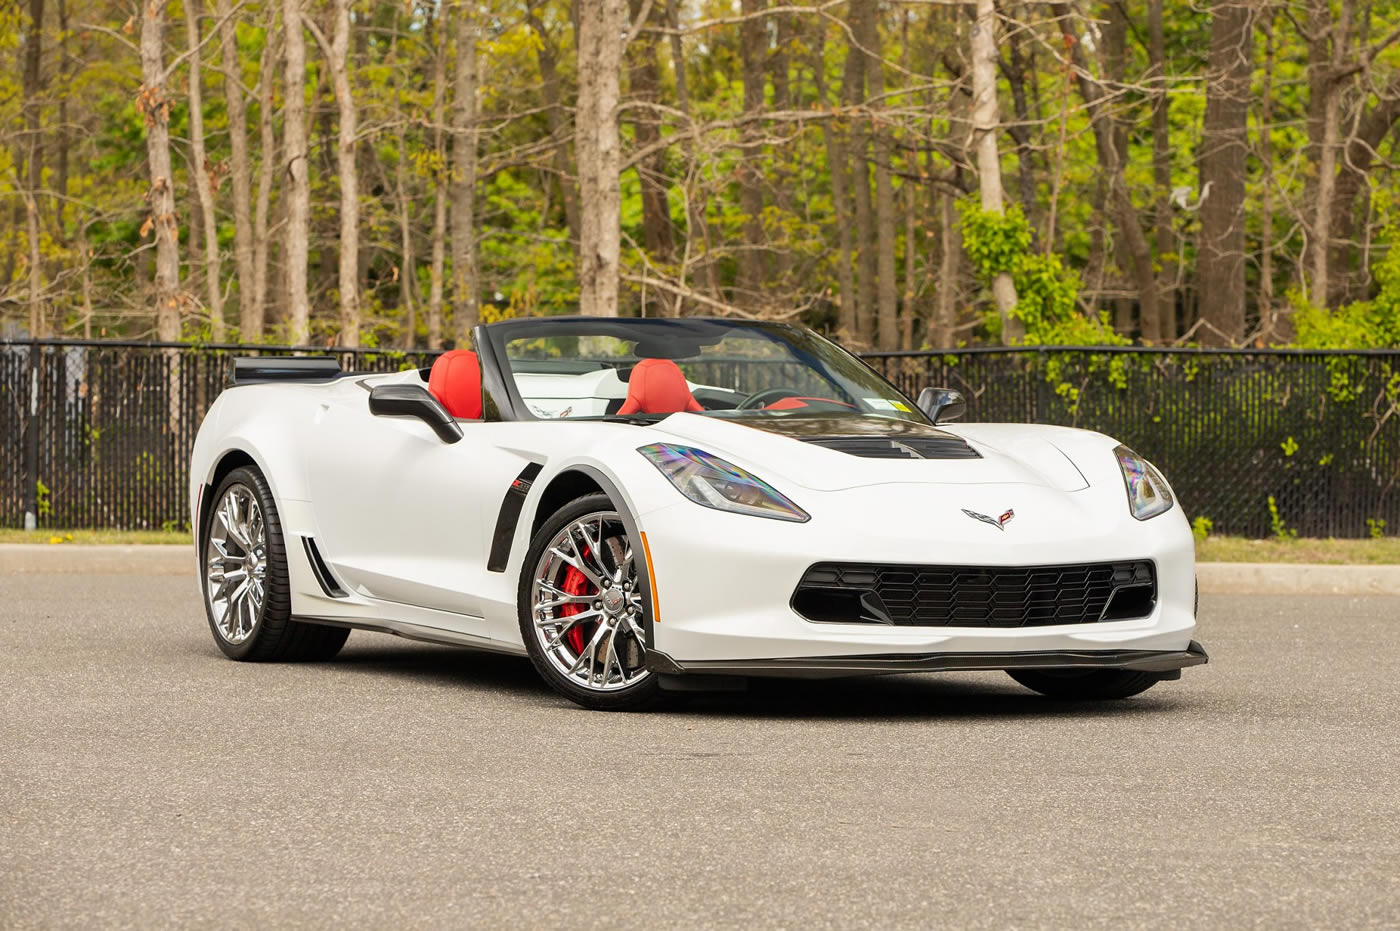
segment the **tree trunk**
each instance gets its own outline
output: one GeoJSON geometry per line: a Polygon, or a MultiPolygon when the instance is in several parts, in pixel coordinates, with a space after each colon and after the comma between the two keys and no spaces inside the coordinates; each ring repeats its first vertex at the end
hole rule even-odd
{"type": "MultiPolygon", "coordinates": [[[[892,149],[888,126],[881,119],[871,119],[871,130],[874,146],[877,308],[875,344],[882,350],[896,349],[899,343],[898,322],[898,287],[896,279],[896,216],[892,178],[892,149]]],[[[862,20],[861,44],[866,50],[865,70],[867,99],[880,102],[872,105],[882,110],[888,109],[883,100],[885,90],[884,69],[876,8],[862,20]]]]}
{"type": "Polygon", "coordinates": [[[456,54],[452,126],[453,144],[453,167],[451,193],[451,230],[453,315],[457,346],[468,346],[472,330],[479,321],[479,282],[476,258],[475,203],[478,134],[477,119],[477,32],[476,13],[465,3],[456,13],[456,54]]]}
{"type": "Polygon", "coordinates": [[[44,13],[44,0],[30,0],[29,27],[25,40],[22,108],[24,112],[27,174],[24,197],[28,246],[28,295],[29,327],[32,337],[48,336],[48,316],[44,306],[43,261],[41,246],[42,232],[40,206],[43,188],[42,105],[42,40],[44,13]]]}
{"type": "Polygon", "coordinates": [[[147,149],[151,186],[147,199],[150,212],[147,222],[154,234],[156,249],[153,295],[158,338],[163,341],[174,341],[180,337],[180,317],[179,244],[169,134],[170,103],[165,89],[164,36],[166,6],[163,0],[153,0],[142,8],[139,46],[143,84],[138,96],[137,109],[145,119],[147,149]]]}
{"type": "Polygon", "coordinates": [[[934,314],[930,317],[926,340],[930,347],[937,349],[954,347],[954,330],[956,319],[957,286],[962,248],[957,222],[953,195],[945,189],[940,189],[937,196],[939,206],[940,250],[937,301],[934,314]]]}
{"type": "MultiPolygon", "coordinates": [[[[233,200],[234,254],[239,296],[239,330],[242,339],[257,339],[261,334],[261,307],[255,308],[253,228],[250,185],[252,172],[248,148],[246,103],[242,86],[242,67],[237,45],[236,23],[233,16],[231,0],[215,0],[215,12],[219,21],[221,66],[224,77],[224,93],[227,110],[230,153],[230,177],[233,200]]],[[[263,74],[261,80],[270,81],[270,75],[263,74]]]]}
{"type": "Polygon", "coordinates": [[[1141,316],[1159,321],[1157,286],[1151,248],[1142,229],[1137,211],[1126,183],[1122,141],[1116,120],[1106,106],[1104,89],[1093,77],[1093,72],[1083,53],[1082,45],[1073,32],[1074,18],[1065,2],[1050,3],[1051,11],[1058,21],[1065,43],[1072,48],[1072,57],[1081,94],[1089,112],[1099,162],[1100,174],[1107,187],[1107,208],[1111,211],[1120,241],[1123,270],[1131,274],[1138,290],[1141,316]]]}
{"type": "Polygon", "coordinates": [[[288,321],[287,340],[294,345],[305,345],[309,339],[310,312],[307,279],[308,270],[310,203],[305,95],[306,67],[305,41],[300,0],[283,0],[285,82],[284,130],[287,189],[285,196],[287,224],[283,240],[286,270],[288,321]]]}
{"type": "Polygon", "coordinates": [[[1144,340],[1149,342],[1172,341],[1177,335],[1175,311],[1176,299],[1175,277],[1179,260],[1170,201],[1171,179],[1171,156],[1169,126],[1169,101],[1166,84],[1167,76],[1163,16],[1163,0],[1148,0],[1149,55],[1151,88],[1152,156],[1155,203],[1155,248],[1160,267],[1157,292],[1159,296],[1158,319],[1153,322],[1144,317],[1142,324],[1144,340]]]}
{"type": "Polygon", "coordinates": [[[445,138],[443,130],[445,116],[446,68],[448,41],[446,23],[440,15],[437,24],[437,44],[434,50],[433,103],[434,146],[435,154],[433,174],[434,186],[434,203],[433,224],[430,243],[430,267],[428,317],[427,321],[428,349],[442,349],[445,248],[447,217],[447,176],[445,138]]]}
{"type": "MultiPolygon", "coordinates": [[[[977,0],[977,17],[971,40],[973,99],[972,119],[977,159],[982,210],[998,215],[1002,215],[1004,198],[997,135],[1000,125],[996,80],[996,69],[999,58],[996,45],[997,18],[993,0],[977,0]]],[[[1024,324],[1010,314],[1017,302],[1016,289],[1009,273],[1001,272],[993,282],[993,292],[1002,324],[1002,343],[1008,345],[1025,338],[1024,324]]]]}
{"type": "Polygon", "coordinates": [[[1310,226],[1311,280],[1308,290],[1309,301],[1320,308],[1328,305],[1330,284],[1331,223],[1336,186],[1337,154],[1340,141],[1340,88],[1333,82],[1327,80],[1321,109],[1322,131],[1319,143],[1316,167],[1316,190],[1310,226]]]}
{"type": "Polygon", "coordinates": [[[589,315],[618,316],[620,241],[620,180],[621,154],[617,120],[621,61],[627,20],[625,0],[591,0],[578,6],[578,36],[579,90],[576,123],[576,149],[579,171],[581,210],[579,283],[581,312],[589,315]]]}
{"type": "Polygon", "coordinates": [[[1210,325],[1200,334],[1204,343],[1237,343],[1243,339],[1245,328],[1245,176],[1248,147],[1247,121],[1249,104],[1254,10],[1238,0],[1224,0],[1213,7],[1207,81],[1207,102],[1203,125],[1202,186],[1210,189],[1200,208],[1201,230],[1198,274],[1202,315],[1210,325]]]}
{"type": "Polygon", "coordinates": [[[196,193],[201,215],[204,250],[204,273],[207,309],[213,341],[223,342],[226,336],[221,285],[221,265],[215,204],[215,192],[211,177],[214,169],[206,155],[202,106],[202,57],[201,53],[202,31],[199,21],[202,7],[199,0],[184,0],[189,73],[188,86],[191,161],[190,170],[194,177],[196,193]]]}
{"type": "Polygon", "coordinates": [[[278,161],[278,150],[274,124],[275,51],[274,34],[277,12],[269,11],[268,35],[260,63],[259,127],[260,157],[253,224],[253,249],[252,294],[246,319],[241,319],[240,338],[245,341],[259,342],[265,334],[268,294],[269,251],[270,247],[269,220],[271,194],[278,161]]]}
{"type": "MultiPolygon", "coordinates": [[[[636,168],[640,185],[644,247],[652,259],[669,264],[674,254],[674,239],[668,203],[664,152],[658,152],[639,163],[636,168]]],[[[642,34],[627,50],[630,96],[641,103],[657,103],[661,95],[661,79],[657,56],[657,40],[654,34],[642,34]]],[[[635,143],[640,149],[649,146],[660,140],[659,115],[649,107],[633,108],[632,123],[635,143]]],[[[646,0],[630,0],[631,15],[634,20],[641,15],[646,0]]]]}
{"type": "MultiPolygon", "coordinates": [[[[869,161],[869,139],[865,115],[861,114],[852,120],[850,139],[851,171],[850,178],[855,208],[855,243],[854,262],[857,272],[856,284],[855,341],[857,346],[867,347],[873,344],[877,277],[877,247],[869,161]]],[[[877,11],[877,0],[852,0],[848,16],[850,29],[855,41],[848,52],[843,82],[843,101],[847,107],[865,107],[868,98],[866,92],[868,57],[855,43],[863,45],[871,30],[867,22],[872,23],[877,11]]]]}
{"type": "Polygon", "coordinates": [[[338,114],[337,167],[340,195],[338,284],[340,303],[340,345],[358,348],[361,313],[359,295],[359,221],[358,170],[356,154],[357,114],[349,75],[350,21],[350,0],[333,0],[334,30],[331,45],[331,69],[338,114]]]}
{"type": "MultiPolygon", "coordinates": [[[[834,121],[826,120],[821,123],[829,170],[834,216],[837,229],[837,249],[834,258],[838,288],[838,337],[847,342],[853,342],[856,334],[854,279],[852,271],[852,208],[847,171],[849,160],[845,134],[834,121]]],[[[824,108],[830,104],[825,78],[824,48],[825,44],[825,25],[818,22],[812,44],[811,64],[819,105],[824,108]]]]}
{"type": "Polygon", "coordinates": [[[1273,125],[1273,85],[1275,70],[1275,38],[1273,30],[1275,11],[1272,5],[1266,5],[1263,11],[1261,25],[1265,38],[1265,59],[1262,83],[1262,99],[1259,123],[1259,157],[1261,184],[1261,218],[1259,315],[1265,340],[1290,341],[1293,333],[1284,334],[1284,330],[1292,330],[1291,323],[1275,308],[1273,280],[1274,187],[1272,131],[1273,125]]]}
{"type": "Polygon", "coordinates": [[[759,118],[765,108],[765,60],[768,42],[767,22],[758,15],[768,8],[768,0],[742,0],[741,11],[747,18],[740,26],[741,54],[741,72],[745,121],[742,130],[742,146],[736,173],[739,179],[739,204],[743,217],[743,239],[738,258],[737,302],[746,305],[758,305],[767,287],[765,266],[766,248],[763,218],[764,201],[763,192],[764,171],[760,164],[764,154],[759,142],[763,135],[763,125],[759,118]]]}
{"type": "Polygon", "coordinates": [[[551,138],[555,143],[551,157],[551,163],[558,183],[571,242],[577,248],[579,233],[579,210],[577,189],[570,166],[569,143],[571,136],[557,68],[557,49],[532,7],[529,15],[531,26],[539,40],[535,51],[543,82],[542,90],[546,107],[546,118],[551,138]]]}
{"type": "Polygon", "coordinates": [[[1371,170],[1383,142],[1400,118],[1400,77],[1392,77],[1389,83],[1377,92],[1378,99],[1374,107],[1364,114],[1341,147],[1342,152],[1333,199],[1330,237],[1333,250],[1329,266],[1331,289],[1330,303],[1334,306],[1365,298],[1370,279],[1364,268],[1354,269],[1347,265],[1346,258],[1357,251],[1354,240],[1358,213],[1363,213],[1369,201],[1360,195],[1369,191],[1374,177],[1371,170]]]}

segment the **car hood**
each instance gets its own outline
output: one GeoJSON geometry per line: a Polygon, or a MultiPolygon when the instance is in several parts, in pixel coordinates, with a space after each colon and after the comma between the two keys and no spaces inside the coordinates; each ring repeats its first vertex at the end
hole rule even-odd
{"type": "Polygon", "coordinates": [[[944,428],[891,417],[796,415],[763,416],[738,421],[692,414],[675,414],[655,425],[654,429],[676,440],[729,459],[768,480],[780,479],[809,489],[827,491],[885,483],[926,482],[945,484],[1027,484],[1071,492],[1090,487],[1085,474],[1056,442],[1058,433],[1085,433],[1035,425],[972,425],[944,428]],[[840,438],[857,438],[919,441],[940,438],[963,440],[977,455],[963,458],[869,458],[817,444],[840,438]]]}

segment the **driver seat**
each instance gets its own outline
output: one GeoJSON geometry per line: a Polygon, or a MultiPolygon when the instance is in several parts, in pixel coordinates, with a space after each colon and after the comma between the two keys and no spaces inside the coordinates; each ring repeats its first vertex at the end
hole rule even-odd
{"type": "Polygon", "coordinates": [[[637,363],[629,376],[627,398],[616,414],[623,415],[640,413],[651,414],[685,412],[701,412],[705,410],[696,400],[690,391],[684,375],[676,363],[670,359],[648,358],[637,363]]]}
{"type": "Polygon", "coordinates": [[[483,408],[480,364],[477,355],[469,350],[455,349],[442,354],[434,361],[429,378],[429,391],[455,419],[480,420],[483,408]]]}

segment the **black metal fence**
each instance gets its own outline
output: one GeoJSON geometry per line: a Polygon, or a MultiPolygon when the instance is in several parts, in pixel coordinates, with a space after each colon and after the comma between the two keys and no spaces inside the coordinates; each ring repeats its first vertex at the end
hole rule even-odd
{"type": "MultiPolygon", "coordinates": [[[[1115,436],[1158,464],[1171,480],[1189,518],[1208,517],[1215,532],[1259,537],[1296,530],[1300,535],[1358,537],[1400,529],[1400,351],[1355,352],[1125,349],[976,349],[933,353],[875,353],[866,359],[913,397],[928,384],[959,388],[969,399],[969,420],[1052,423],[1090,428],[1115,436]]],[[[292,351],[290,347],[203,346],[70,341],[0,342],[0,527],[18,527],[32,508],[41,527],[182,528],[187,518],[187,458],[203,414],[222,388],[231,356],[292,351]]],[[[433,353],[363,350],[331,350],[348,369],[390,371],[426,365],[433,353]]]]}

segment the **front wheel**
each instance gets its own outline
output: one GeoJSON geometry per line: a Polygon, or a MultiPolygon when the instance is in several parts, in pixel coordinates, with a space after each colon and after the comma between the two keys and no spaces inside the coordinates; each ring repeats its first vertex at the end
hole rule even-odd
{"type": "Polygon", "coordinates": [[[1109,700],[1127,698],[1144,692],[1162,679],[1159,674],[1125,669],[1025,669],[1007,670],[1011,678],[1027,688],[1053,698],[1069,700],[1109,700]]]}
{"type": "Polygon", "coordinates": [[[270,489],[262,473],[252,466],[236,469],[221,482],[214,493],[212,509],[204,524],[200,548],[203,562],[204,600],[209,624],[219,649],[230,658],[247,661],[275,660],[284,661],[330,659],[341,649],[348,635],[348,629],[308,624],[291,620],[291,599],[286,554],[277,509],[270,489]]]}
{"type": "Polygon", "coordinates": [[[640,572],[646,571],[638,540],[633,542],[614,504],[603,494],[575,499],[546,521],[535,537],[525,559],[518,591],[519,621],[524,642],[534,667],[554,689],[584,707],[600,710],[635,710],[655,704],[660,690],[657,678],[646,666],[646,627],[650,613],[640,572]]]}

